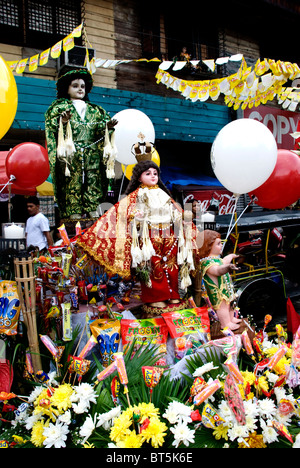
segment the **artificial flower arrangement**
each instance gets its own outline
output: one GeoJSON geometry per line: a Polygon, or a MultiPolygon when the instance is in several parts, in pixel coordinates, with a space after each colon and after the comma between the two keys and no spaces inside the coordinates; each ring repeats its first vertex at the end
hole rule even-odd
{"type": "Polygon", "coordinates": [[[265,326],[255,337],[252,343],[240,335],[227,334],[224,338],[205,343],[202,355],[197,352],[186,358],[186,372],[176,381],[172,380],[170,370],[156,368],[157,354],[153,356],[153,348],[145,348],[133,353],[133,345],[124,356],[125,380],[116,367],[109,376],[96,359],[96,364],[101,376],[106,375],[104,380],[84,375],[78,385],[67,383],[53,373],[48,375],[45,381],[36,386],[28,397],[11,394],[0,394],[4,407],[13,404],[18,405],[10,417],[0,419],[2,446],[8,446],[48,448],[115,448],[161,448],[224,447],[237,448],[300,447],[299,342],[299,329],[290,345],[281,326],[276,326],[277,333],[272,338],[267,334],[265,326]],[[150,373],[146,378],[145,369],[150,373]]]}

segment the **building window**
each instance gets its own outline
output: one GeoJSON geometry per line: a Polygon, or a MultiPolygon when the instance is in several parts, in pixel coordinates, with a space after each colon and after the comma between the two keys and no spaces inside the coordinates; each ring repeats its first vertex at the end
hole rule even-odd
{"type": "Polygon", "coordinates": [[[81,0],[0,0],[0,42],[28,47],[43,48],[49,47],[70,33],[77,26],[81,23],[81,0]]]}

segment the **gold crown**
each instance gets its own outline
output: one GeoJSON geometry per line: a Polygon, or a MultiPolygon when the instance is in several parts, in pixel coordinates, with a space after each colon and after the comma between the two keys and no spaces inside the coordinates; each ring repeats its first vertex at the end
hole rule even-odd
{"type": "Polygon", "coordinates": [[[139,142],[134,145],[134,150],[136,159],[138,163],[142,161],[148,161],[152,160],[152,147],[151,143],[148,142],[142,143],[139,142]],[[141,148],[146,150],[142,152],[141,148]]]}

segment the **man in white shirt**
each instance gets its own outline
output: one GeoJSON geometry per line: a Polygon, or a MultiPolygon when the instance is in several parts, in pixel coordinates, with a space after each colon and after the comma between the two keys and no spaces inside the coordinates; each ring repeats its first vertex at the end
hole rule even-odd
{"type": "Polygon", "coordinates": [[[53,245],[53,241],[50,232],[49,222],[47,218],[40,211],[40,204],[39,200],[36,196],[32,196],[27,199],[27,209],[30,217],[28,219],[26,223],[26,243],[27,247],[31,246],[38,247],[39,251],[46,249],[51,245],[53,245]]]}

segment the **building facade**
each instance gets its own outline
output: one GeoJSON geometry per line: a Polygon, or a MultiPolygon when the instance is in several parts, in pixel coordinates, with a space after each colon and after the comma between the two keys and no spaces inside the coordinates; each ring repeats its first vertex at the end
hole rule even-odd
{"type": "MultiPolygon", "coordinates": [[[[189,99],[163,85],[157,83],[156,74],[160,64],[168,61],[174,64],[188,58],[187,64],[183,68],[171,66],[168,71],[178,79],[193,80],[213,80],[229,75],[237,70],[237,64],[233,62],[219,63],[212,69],[208,64],[220,58],[241,54],[249,66],[253,66],[259,58],[298,62],[297,39],[297,24],[300,14],[300,7],[295,0],[254,0],[250,3],[239,0],[229,0],[220,5],[203,3],[176,6],[169,0],[146,2],[138,0],[45,0],[0,0],[0,54],[8,63],[29,58],[22,72],[14,72],[18,88],[19,100],[17,113],[11,128],[0,142],[0,150],[5,151],[22,142],[33,141],[45,145],[44,124],[44,113],[56,96],[55,84],[58,74],[72,66],[83,66],[86,46],[98,65],[94,74],[94,87],[90,95],[91,101],[104,107],[112,116],[123,109],[132,108],[139,109],[148,115],[152,121],[155,129],[157,149],[160,155],[162,167],[177,167],[179,172],[190,172],[194,178],[213,175],[210,165],[210,151],[212,142],[221,128],[235,118],[244,117],[243,110],[235,110],[224,103],[224,96],[203,101],[189,99]],[[29,70],[30,58],[40,54],[67,36],[83,22],[85,31],[75,39],[75,47],[67,51],[62,50],[57,58],[50,57],[45,65],[39,66],[33,71],[29,70]]],[[[298,111],[286,115],[275,100],[268,103],[268,112],[261,106],[245,113],[246,117],[256,118],[272,126],[277,140],[293,131],[298,119],[298,111]]]]}

